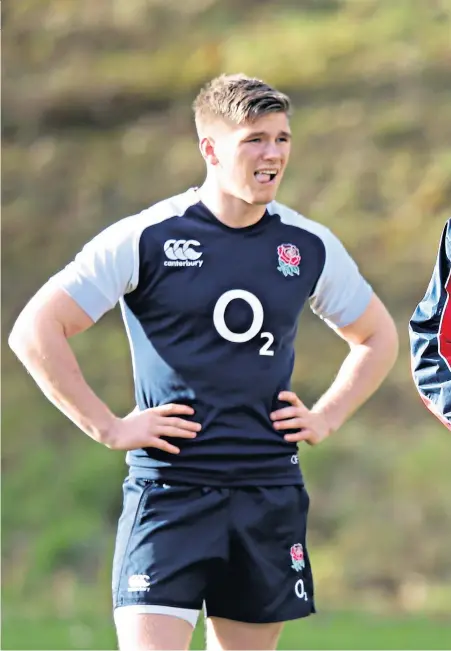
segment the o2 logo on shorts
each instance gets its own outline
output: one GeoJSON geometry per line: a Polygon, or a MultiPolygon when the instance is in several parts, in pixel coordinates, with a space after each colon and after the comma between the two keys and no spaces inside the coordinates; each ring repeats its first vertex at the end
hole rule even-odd
{"type": "Polygon", "coordinates": [[[221,337],[233,343],[241,343],[248,342],[259,334],[261,339],[266,339],[266,341],[259,350],[259,354],[265,356],[274,356],[274,350],[269,349],[274,341],[274,337],[272,333],[268,332],[260,332],[262,328],[264,319],[264,314],[263,307],[259,299],[252,293],[244,290],[236,289],[225,292],[220,296],[214,308],[213,317],[214,326],[221,337]],[[242,333],[237,333],[230,330],[225,321],[225,313],[226,309],[231,302],[238,299],[244,300],[251,307],[253,314],[253,318],[252,323],[247,331],[242,333]]]}
{"type": "Polygon", "coordinates": [[[308,596],[306,591],[305,590],[304,581],[300,578],[296,583],[294,589],[296,595],[299,599],[303,599],[304,601],[308,601],[308,596]]]}

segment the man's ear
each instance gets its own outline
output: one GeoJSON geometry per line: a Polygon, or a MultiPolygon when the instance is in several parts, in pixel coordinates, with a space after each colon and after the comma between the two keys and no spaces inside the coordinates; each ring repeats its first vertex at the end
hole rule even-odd
{"type": "Polygon", "coordinates": [[[215,142],[213,138],[209,137],[202,137],[199,142],[199,148],[204,159],[208,163],[212,165],[218,165],[218,160],[215,154],[215,142]]]}

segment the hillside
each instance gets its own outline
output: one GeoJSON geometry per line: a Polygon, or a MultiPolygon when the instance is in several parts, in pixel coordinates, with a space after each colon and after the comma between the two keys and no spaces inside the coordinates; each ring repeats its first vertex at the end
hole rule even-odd
{"type": "MultiPolygon", "coordinates": [[[[450,613],[451,587],[450,437],[421,406],[410,379],[407,332],[408,319],[425,290],[435,258],[440,233],[451,206],[451,162],[450,7],[448,1],[332,0],[275,1],[157,0],[32,0],[3,6],[4,38],[3,123],[3,343],[23,304],[44,281],[73,257],[84,242],[110,223],[203,180],[203,163],[197,150],[190,105],[201,83],[223,71],[241,71],[267,79],[290,95],[294,102],[292,158],[279,199],[328,226],[340,237],[395,318],[402,341],[397,366],[379,392],[336,436],[321,448],[300,450],[312,500],[310,543],[321,603],[324,607],[407,612],[450,613]]],[[[109,619],[109,574],[115,524],[121,505],[120,483],[125,472],[123,456],[100,448],[75,429],[44,399],[5,345],[3,353],[3,605],[5,618],[20,609],[20,617],[80,617],[93,612],[102,622],[109,619]]],[[[95,389],[119,415],[133,407],[130,357],[117,310],[74,343],[82,368],[95,389]]],[[[300,321],[294,387],[308,405],[329,385],[347,348],[306,309],[300,321]]]]}

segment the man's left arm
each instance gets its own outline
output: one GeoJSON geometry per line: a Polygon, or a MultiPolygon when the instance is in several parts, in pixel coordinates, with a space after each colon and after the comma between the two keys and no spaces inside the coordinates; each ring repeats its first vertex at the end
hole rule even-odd
{"type": "Polygon", "coordinates": [[[282,391],[279,395],[279,399],[290,403],[291,407],[285,407],[271,414],[275,429],[283,432],[284,429],[300,429],[297,433],[284,435],[287,442],[305,441],[314,446],[339,428],[379,387],[395,363],[398,353],[398,334],[392,318],[379,298],[373,294],[364,312],[353,323],[334,330],[349,344],[350,350],[332,384],[311,409],[307,408],[293,391],[282,391]]]}
{"type": "Polygon", "coordinates": [[[285,429],[300,429],[297,433],[284,435],[287,442],[305,441],[312,445],[319,443],[331,433],[337,430],[378,388],[395,363],[398,352],[398,334],[394,323],[386,308],[377,296],[373,294],[364,312],[351,324],[335,330],[348,344],[350,349],[332,384],[312,408],[308,409],[292,391],[281,392],[279,399],[290,403],[291,407],[285,407],[271,414],[275,429],[281,431],[285,429]]]}
{"type": "Polygon", "coordinates": [[[337,430],[379,387],[395,363],[398,353],[398,334],[394,322],[381,300],[374,294],[364,314],[352,324],[337,330],[338,334],[349,344],[350,350],[341,367],[335,380],[329,389],[314,406],[312,411],[326,416],[332,431],[337,430]]]}

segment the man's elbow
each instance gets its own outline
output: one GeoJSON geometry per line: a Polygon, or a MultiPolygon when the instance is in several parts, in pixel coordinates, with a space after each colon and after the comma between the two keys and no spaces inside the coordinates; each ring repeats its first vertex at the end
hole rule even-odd
{"type": "Polygon", "coordinates": [[[391,359],[391,366],[393,366],[398,358],[399,350],[399,334],[395,323],[393,319],[389,317],[386,329],[386,335],[385,333],[386,341],[387,351],[391,359]]]}
{"type": "Polygon", "coordinates": [[[44,340],[53,339],[57,334],[57,329],[53,319],[42,309],[30,303],[21,312],[13,326],[8,338],[8,344],[13,353],[24,363],[39,348],[44,340]]]}
{"type": "Polygon", "coordinates": [[[14,326],[8,337],[8,344],[10,349],[17,355],[17,351],[19,346],[19,339],[20,339],[17,333],[16,326],[14,326]]]}
{"type": "Polygon", "coordinates": [[[387,314],[382,323],[380,323],[377,329],[369,338],[366,343],[371,345],[377,350],[377,354],[384,360],[387,367],[387,372],[393,367],[398,357],[399,351],[399,334],[395,323],[391,316],[387,314]]]}
{"type": "Polygon", "coordinates": [[[34,320],[33,316],[29,314],[26,308],[19,316],[13,326],[8,338],[8,344],[13,353],[20,359],[22,359],[31,345],[33,340],[34,320]]]}

